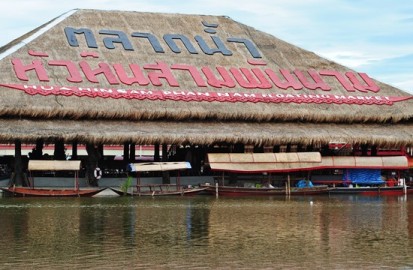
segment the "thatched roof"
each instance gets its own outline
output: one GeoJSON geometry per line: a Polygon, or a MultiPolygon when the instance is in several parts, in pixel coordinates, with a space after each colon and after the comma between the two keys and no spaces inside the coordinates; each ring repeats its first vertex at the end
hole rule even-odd
{"type": "Polygon", "coordinates": [[[5,124],[0,127],[0,141],[9,141],[16,138],[32,142],[36,137],[117,143],[128,141],[139,143],[167,142],[172,143],[191,143],[238,142],[262,144],[327,142],[333,140],[382,144],[411,144],[413,136],[410,122],[413,116],[413,102],[410,94],[373,79],[371,90],[350,83],[352,75],[365,84],[357,72],[226,17],[212,16],[89,10],[74,10],[59,17],[0,49],[0,121],[5,124]],[[236,79],[236,73],[245,68],[261,74],[267,79],[267,86],[249,86],[236,79]],[[218,76],[217,66],[228,72],[232,85],[219,87],[208,79],[203,67],[218,76]],[[213,36],[219,38],[232,55],[204,53],[199,42],[203,38],[212,49],[216,47],[211,40],[213,36]],[[128,65],[135,65],[136,74],[142,71],[140,83],[127,84],[114,70],[123,66],[129,78],[133,75],[128,65]],[[270,72],[279,78],[288,73],[296,83],[295,88],[282,86],[284,79],[278,84],[271,79],[270,72]],[[100,63],[115,77],[107,79],[101,74],[86,76],[87,69],[97,70],[100,63]],[[311,79],[308,72],[312,72],[322,79],[324,89],[311,89],[311,79]],[[155,75],[160,73],[158,63],[164,63],[165,73],[171,72],[169,84],[162,76],[157,82],[155,75]],[[88,44],[83,34],[69,34],[80,29],[89,30],[95,41],[88,44]],[[176,37],[187,37],[193,48],[186,49],[176,37]],[[151,46],[147,36],[158,39],[158,48],[151,46]],[[249,50],[241,41],[249,40],[256,51],[249,50]],[[167,45],[168,38],[176,43],[177,49],[167,45]],[[125,48],[115,40],[122,34],[125,48]],[[69,73],[66,65],[72,65],[76,73],[69,73]],[[194,74],[190,75],[188,67],[195,68],[194,74]],[[233,97],[232,101],[225,99],[226,95],[233,97]],[[32,68],[37,65],[38,75],[32,68]],[[298,79],[301,73],[305,78],[298,79]]]}
{"type": "Polygon", "coordinates": [[[90,142],[108,144],[120,144],[124,142],[134,142],[138,144],[204,144],[208,145],[224,143],[234,144],[238,143],[258,145],[272,145],[299,144],[309,145],[314,144],[326,144],[332,141],[363,144],[368,143],[384,146],[394,146],[411,145],[413,134],[413,123],[407,124],[332,124],[326,123],[310,124],[304,123],[258,123],[236,122],[186,122],[144,121],[140,122],[107,120],[103,121],[84,120],[80,121],[74,120],[0,120],[0,142],[8,142],[18,137],[25,142],[35,142],[36,138],[43,138],[48,142],[53,142],[61,138],[67,141],[90,142]]]}

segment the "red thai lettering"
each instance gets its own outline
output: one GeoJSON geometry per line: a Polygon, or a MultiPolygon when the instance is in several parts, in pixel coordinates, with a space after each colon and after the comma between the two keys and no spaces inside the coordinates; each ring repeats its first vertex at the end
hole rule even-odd
{"type": "Polygon", "coordinates": [[[148,79],[144,77],[143,73],[139,65],[134,64],[130,64],[129,66],[133,74],[133,76],[132,77],[128,77],[125,70],[121,64],[113,64],[113,67],[121,82],[128,85],[132,85],[132,84],[136,83],[140,85],[145,86],[149,84],[149,80],[148,79]]]}
{"type": "Polygon", "coordinates": [[[277,75],[276,75],[274,71],[270,69],[266,69],[265,72],[269,77],[274,84],[279,88],[284,89],[291,87],[296,90],[299,90],[303,88],[303,85],[298,81],[292,75],[289,70],[281,69],[279,70],[284,79],[283,83],[277,75]]]}
{"type": "Polygon", "coordinates": [[[233,79],[230,76],[228,71],[223,67],[216,67],[216,68],[222,79],[217,78],[209,67],[202,67],[201,69],[207,79],[207,83],[212,86],[217,88],[221,88],[223,86],[231,88],[235,87],[235,83],[233,79]]]}
{"type": "Polygon", "coordinates": [[[231,72],[238,83],[241,87],[249,89],[256,88],[264,89],[268,89],[272,88],[272,86],[264,76],[263,72],[259,69],[257,68],[253,68],[251,73],[250,69],[244,68],[230,68],[230,72],[231,72]],[[253,73],[256,77],[255,79],[252,73],[253,73]],[[258,82],[256,78],[258,78],[259,82],[258,82]]]}
{"type": "Polygon", "coordinates": [[[157,70],[161,72],[148,72],[148,76],[152,84],[156,86],[162,86],[162,84],[160,80],[162,78],[166,80],[171,87],[179,87],[179,83],[177,82],[168,66],[163,62],[156,62],[156,64],[150,64],[144,65],[144,69],[157,70]]]}
{"type": "Polygon", "coordinates": [[[69,76],[65,78],[70,82],[78,83],[83,81],[83,80],[79,71],[77,67],[72,61],[62,60],[53,60],[48,62],[48,64],[51,66],[61,66],[66,67],[67,70],[69,74],[69,76]]]}
{"type": "Polygon", "coordinates": [[[345,74],[353,84],[355,88],[361,92],[366,92],[370,91],[374,92],[378,92],[380,89],[370,77],[365,73],[358,73],[359,75],[363,80],[365,84],[364,86],[362,83],[359,79],[358,80],[354,72],[346,72],[345,74]]]}
{"type": "Polygon", "coordinates": [[[331,87],[324,82],[319,74],[314,70],[308,70],[307,72],[310,76],[314,82],[310,82],[303,72],[299,70],[295,70],[294,72],[298,79],[300,80],[304,87],[305,87],[312,90],[319,88],[325,91],[327,91],[331,90],[331,87]]]}
{"type": "Polygon", "coordinates": [[[110,84],[114,85],[115,84],[119,84],[119,82],[116,77],[113,73],[108,64],[104,63],[100,63],[98,64],[99,68],[93,69],[90,66],[86,61],[81,61],[79,64],[82,70],[86,77],[90,82],[97,83],[99,82],[97,78],[96,79],[96,75],[102,74],[110,84]]]}
{"type": "Polygon", "coordinates": [[[26,74],[27,71],[34,71],[36,75],[40,81],[45,81],[45,82],[49,81],[49,78],[45,69],[41,61],[39,60],[34,60],[33,59],[32,64],[26,65],[24,65],[20,59],[16,58],[15,58],[11,60],[12,62],[14,71],[18,79],[25,81],[28,81],[29,79],[26,74]]]}
{"type": "Polygon", "coordinates": [[[175,64],[171,66],[171,69],[183,70],[187,70],[190,74],[198,87],[207,87],[207,85],[204,80],[200,74],[200,73],[196,67],[189,65],[179,64],[175,64]]]}
{"type": "Polygon", "coordinates": [[[354,92],[356,90],[348,81],[343,75],[343,74],[337,71],[331,70],[322,70],[318,72],[320,73],[318,74],[325,76],[334,76],[341,84],[346,90],[350,92],[354,92]]]}

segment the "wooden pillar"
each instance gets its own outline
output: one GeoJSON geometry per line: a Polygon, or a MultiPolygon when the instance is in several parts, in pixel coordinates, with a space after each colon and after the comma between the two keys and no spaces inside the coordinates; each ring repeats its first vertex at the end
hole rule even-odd
{"type": "Polygon", "coordinates": [[[286,152],[291,152],[291,145],[289,142],[286,147],[286,152]]]}
{"type": "Polygon", "coordinates": [[[253,152],[256,153],[264,153],[264,147],[262,146],[254,146],[253,152]]]}
{"type": "Polygon", "coordinates": [[[53,159],[56,160],[66,160],[66,157],[64,143],[63,139],[60,139],[56,141],[54,147],[54,154],[53,159]]]}
{"type": "Polygon", "coordinates": [[[132,163],[134,163],[136,158],[136,145],[135,143],[131,143],[130,146],[129,161],[132,163]]]}
{"type": "Polygon", "coordinates": [[[238,143],[234,145],[234,149],[233,152],[236,153],[244,153],[245,151],[245,145],[241,143],[238,143]]]}
{"type": "Polygon", "coordinates": [[[42,153],[44,143],[43,139],[37,139],[36,141],[36,145],[32,152],[30,156],[31,159],[38,160],[43,159],[43,151],[42,153]]]}
{"type": "Polygon", "coordinates": [[[101,157],[102,159],[104,156],[104,145],[102,144],[98,144],[98,150],[101,157]]]}
{"type": "Polygon", "coordinates": [[[124,143],[123,155],[123,159],[124,163],[129,163],[129,143],[124,143]]]}
{"type": "Polygon", "coordinates": [[[71,159],[73,160],[77,160],[78,158],[78,145],[77,141],[73,141],[75,142],[72,142],[72,154],[71,159]]]}
{"type": "Polygon", "coordinates": [[[361,150],[361,156],[367,156],[368,150],[368,146],[367,144],[363,144],[360,146],[361,150]]]}
{"type": "Polygon", "coordinates": [[[160,157],[159,146],[161,145],[157,144],[154,144],[154,160],[155,162],[159,162],[160,161],[160,157]]]}
{"type": "Polygon", "coordinates": [[[14,173],[12,176],[12,183],[17,186],[23,186],[25,182],[24,179],[23,167],[23,163],[21,153],[21,141],[19,140],[15,140],[15,152],[14,169],[14,173]]]}
{"type": "Polygon", "coordinates": [[[377,146],[375,145],[374,144],[371,148],[371,156],[377,156],[377,146]]]}
{"type": "Polygon", "coordinates": [[[162,144],[162,161],[164,162],[168,161],[168,151],[167,144],[162,144]]]}

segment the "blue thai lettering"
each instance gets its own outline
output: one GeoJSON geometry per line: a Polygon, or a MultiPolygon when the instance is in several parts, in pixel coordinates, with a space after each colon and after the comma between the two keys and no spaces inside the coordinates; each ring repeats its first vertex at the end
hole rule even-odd
{"type": "Polygon", "coordinates": [[[232,52],[226,48],[224,44],[220,39],[219,37],[215,36],[211,36],[211,38],[216,46],[216,48],[215,49],[211,49],[206,43],[205,40],[200,36],[198,35],[194,37],[197,42],[204,53],[208,55],[212,55],[216,53],[221,53],[226,56],[231,56],[232,54],[232,52]]]}
{"type": "Polygon", "coordinates": [[[208,28],[204,29],[204,32],[211,34],[215,34],[216,32],[215,28],[219,27],[218,26],[218,24],[210,23],[208,23],[204,21],[202,21],[202,24],[206,27],[208,28]]]}
{"type": "Polygon", "coordinates": [[[177,34],[165,34],[163,37],[163,38],[172,51],[176,53],[181,53],[181,51],[176,44],[174,40],[177,39],[181,40],[181,41],[189,52],[192,54],[198,54],[198,53],[188,38],[183,35],[177,34]]]}
{"type": "Polygon", "coordinates": [[[65,27],[64,31],[67,39],[70,46],[74,47],[78,47],[79,45],[78,41],[75,34],[83,34],[86,40],[87,46],[90,48],[98,48],[95,37],[90,29],[84,28],[75,29],[71,27],[65,27]]]}
{"type": "Polygon", "coordinates": [[[164,53],[164,51],[158,40],[153,34],[149,33],[148,33],[135,32],[131,34],[132,37],[147,38],[150,43],[156,53],[164,53]]]}
{"type": "Polygon", "coordinates": [[[133,51],[134,50],[132,46],[125,33],[121,31],[109,30],[103,30],[99,31],[99,34],[111,35],[118,36],[115,38],[110,37],[106,37],[102,40],[106,48],[111,49],[115,49],[114,43],[121,43],[124,49],[127,50],[133,51]]]}
{"type": "Polygon", "coordinates": [[[256,48],[253,42],[247,39],[243,38],[228,38],[227,41],[230,42],[240,43],[244,44],[247,49],[254,58],[262,58],[262,57],[259,52],[256,48]]]}

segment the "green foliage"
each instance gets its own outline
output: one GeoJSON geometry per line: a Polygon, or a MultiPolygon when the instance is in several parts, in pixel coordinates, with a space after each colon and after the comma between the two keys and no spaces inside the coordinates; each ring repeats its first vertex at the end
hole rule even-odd
{"type": "Polygon", "coordinates": [[[120,187],[123,193],[126,195],[129,189],[132,185],[132,177],[130,176],[128,176],[126,180],[122,183],[120,187]]]}

